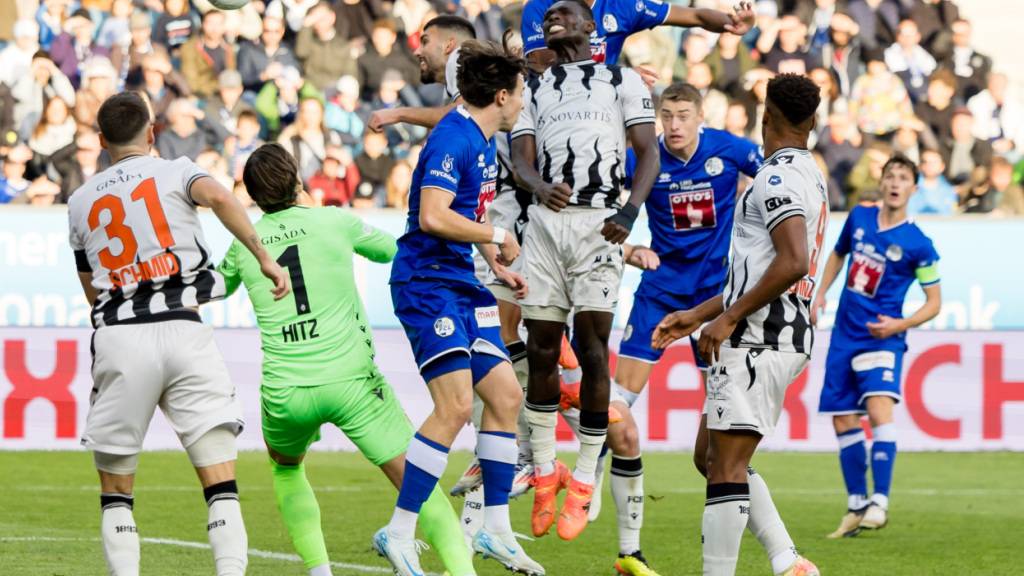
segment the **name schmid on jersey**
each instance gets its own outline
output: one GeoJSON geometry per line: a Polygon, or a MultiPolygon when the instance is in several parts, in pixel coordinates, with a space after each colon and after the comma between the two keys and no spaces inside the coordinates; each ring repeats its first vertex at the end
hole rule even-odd
{"type": "Polygon", "coordinates": [[[761,348],[809,354],[813,343],[813,332],[810,321],[810,304],[814,294],[820,254],[829,212],[825,180],[809,152],[803,149],[782,148],[769,157],[739,201],[732,232],[729,276],[724,294],[726,308],[730,306],[760,281],[776,254],[770,234],[778,225],[792,217],[804,217],[809,258],[808,274],[778,298],[741,321],[728,342],[731,347],[761,348]]]}

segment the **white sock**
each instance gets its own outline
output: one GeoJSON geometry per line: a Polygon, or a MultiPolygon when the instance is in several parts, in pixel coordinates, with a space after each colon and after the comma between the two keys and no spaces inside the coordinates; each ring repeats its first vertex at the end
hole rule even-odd
{"type": "Polygon", "coordinates": [[[775,506],[766,483],[762,477],[752,468],[748,468],[748,481],[750,500],[750,510],[748,527],[751,533],[757,538],[769,557],[775,574],[779,574],[791,567],[798,557],[794,544],[775,506]]]}
{"type": "Polygon", "coordinates": [[[463,509],[461,517],[461,523],[464,537],[468,548],[472,551],[472,541],[477,532],[484,526],[484,490],[482,486],[470,491],[465,494],[463,509]]]}
{"type": "Polygon", "coordinates": [[[484,506],[484,526],[489,532],[499,534],[507,534],[512,532],[509,513],[509,506],[506,504],[498,505],[484,506]]]}
{"type": "Polygon", "coordinates": [[[889,497],[883,494],[875,493],[871,498],[871,502],[879,506],[884,510],[888,510],[889,501],[889,497]]]}
{"type": "Polygon", "coordinates": [[[330,566],[330,564],[322,564],[314,567],[309,570],[309,576],[333,576],[330,566]]]}
{"type": "Polygon", "coordinates": [[[748,522],[750,501],[748,484],[726,483],[708,485],[707,498],[702,521],[703,576],[734,576],[743,532],[748,522]]]}
{"type": "Polygon", "coordinates": [[[607,410],[600,412],[581,410],[578,437],[580,444],[580,449],[573,476],[577,481],[592,485],[595,483],[597,462],[599,458],[607,436],[608,422],[608,415],[607,410]]]}
{"type": "Polygon", "coordinates": [[[419,514],[396,506],[393,512],[393,515],[388,525],[388,531],[391,536],[406,539],[414,538],[419,514]]]}
{"type": "Polygon", "coordinates": [[[632,407],[641,394],[630,391],[620,384],[612,380],[612,386],[625,401],[629,407],[632,407]]]}
{"type": "Polygon", "coordinates": [[[241,576],[245,574],[247,563],[247,535],[241,512],[236,483],[232,480],[209,487],[204,490],[208,505],[208,536],[215,562],[217,576],[241,576]]]}
{"type": "Polygon", "coordinates": [[[627,555],[640,550],[640,534],[643,522],[644,502],[642,461],[639,455],[633,458],[618,457],[613,455],[611,466],[611,490],[617,511],[620,553],[627,555]]]}
{"type": "Polygon", "coordinates": [[[547,475],[553,473],[555,469],[554,462],[556,458],[555,439],[555,430],[557,423],[557,417],[558,397],[551,401],[540,404],[526,403],[526,417],[530,431],[530,442],[533,454],[533,460],[538,469],[539,475],[547,475]]]}
{"type": "Polygon", "coordinates": [[[140,548],[138,532],[133,516],[133,499],[132,495],[116,494],[101,494],[102,515],[101,520],[101,533],[104,551],[111,576],[139,576],[140,548]]]}

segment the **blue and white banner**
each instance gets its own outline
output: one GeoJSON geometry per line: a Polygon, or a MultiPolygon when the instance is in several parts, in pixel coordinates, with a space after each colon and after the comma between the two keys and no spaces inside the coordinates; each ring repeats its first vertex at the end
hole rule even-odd
{"type": "MultiPolygon", "coordinates": [[[[925,219],[918,223],[933,240],[939,253],[944,305],[941,314],[925,328],[953,330],[1005,330],[1024,329],[1024,299],[1021,295],[1024,277],[1017,248],[1024,246],[1024,219],[961,218],[949,219],[925,219]]],[[[0,326],[88,326],[88,307],[77,279],[72,252],[68,245],[66,211],[61,208],[3,207],[0,211],[0,326]]],[[[390,268],[356,258],[357,281],[374,328],[397,328],[387,285],[390,268]]],[[[243,292],[226,301],[204,306],[203,317],[216,327],[253,327],[254,316],[243,292]]],[[[203,212],[202,220],[208,242],[217,256],[224,254],[232,238],[210,212],[203,212]]],[[[404,228],[404,213],[379,211],[361,214],[368,223],[398,236],[404,228]]],[[[622,325],[628,314],[641,272],[629,268],[622,284],[617,325],[622,325]]],[[[825,247],[830,250],[844,221],[844,215],[835,214],[829,224],[825,247]]],[[[644,218],[639,219],[629,242],[646,245],[650,238],[644,218]]],[[[840,281],[830,291],[829,307],[822,326],[828,328],[838,300],[840,281]]],[[[906,307],[911,311],[923,302],[923,292],[912,287],[906,307]]]]}

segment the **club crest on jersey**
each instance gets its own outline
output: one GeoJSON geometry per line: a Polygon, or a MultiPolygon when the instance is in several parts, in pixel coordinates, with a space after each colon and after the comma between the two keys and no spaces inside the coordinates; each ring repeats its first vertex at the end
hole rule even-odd
{"type": "Polygon", "coordinates": [[[645,4],[644,4],[643,0],[637,0],[636,5],[635,3],[635,8],[637,12],[643,12],[645,8],[645,4]]]}
{"type": "Polygon", "coordinates": [[[446,154],[444,159],[442,163],[442,169],[446,172],[451,172],[454,166],[454,159],[450,154],[446,154]]]}
{"type": "Polygon", "coordinates": [[[858,227],[855,231],[853,236],[856,241],[860,241],[862,240],[864,235],[864,231],[863,228],[858,227]]]}
{"type": "Polygon", "coordinates": [[[633,331],[633,325],[628,323],[624,331],[622,339],[623,341],[627,341],[631,338],[633,331]]]}
{"type": "Polygon", "coordinates": [[[894,244],[888,247],[886,251],[886,257],[890,260],[896,262],[900,261],[903,256],[903,250],[901,246],[894,244]]]}
{"type": "Polygon", "coordinates": [[[722,173],[724,169],[724,163],[720,158],[716,157],[712,157],[707,160],[704,165],[705,170],[709,176],[716,176],[722,173]]]}
{"type": "Polygon", "coordinates": [[[441,337],[446,337],[451,336],[455,331],[454,321],[448,317],[443,317],[436,320],[434,324],[434,330],[437,335],[441,337]]]}
{"type": "MultiPolygon", "coordinates": [[[[614,15],[610,14],[606,14],[602,20],[602,24],[607,32],[616,32],[618,29],[618,24],[616,19],[614,15]]],[[[641,8],[642,10],[642,3],[641,8]]]]}
{"type": "Polygon", "coordinates": [[[777,175],[771,175],[768,180],[768,185],[773,186],[777,186],[782,184],[782,180],[781,176],[777,175]]]}

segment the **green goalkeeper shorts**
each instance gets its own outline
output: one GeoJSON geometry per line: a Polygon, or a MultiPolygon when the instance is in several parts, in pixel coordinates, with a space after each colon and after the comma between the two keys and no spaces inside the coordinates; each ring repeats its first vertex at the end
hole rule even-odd
{"type": "Polygon", "coordinates": [[[414,432],[391,387],[381,374],[375,372],[365,380],[345,383],[305,387],[261,387],[262,428],[265,441],[270,448],[282,455],[296,457],[306,452],[311,444],[320,439],[319,427],[328,422],[338,427],[374,465],[380,466],[405,452],[414,432]]]}

